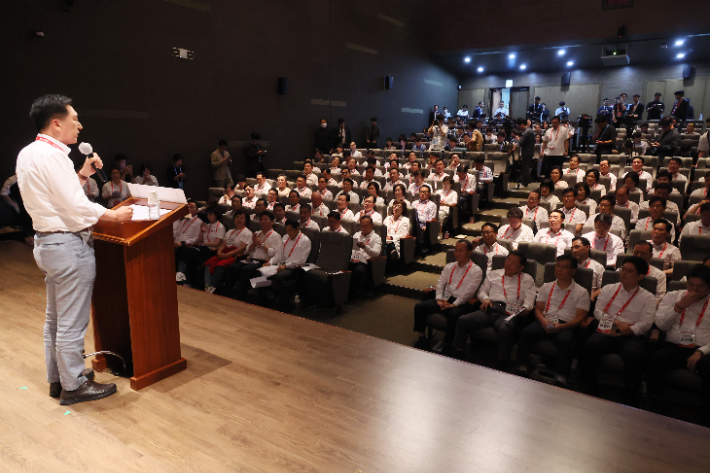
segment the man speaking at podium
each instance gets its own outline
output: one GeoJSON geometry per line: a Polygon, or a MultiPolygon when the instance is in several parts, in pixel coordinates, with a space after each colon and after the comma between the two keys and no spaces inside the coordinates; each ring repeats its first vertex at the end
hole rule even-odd
{"type": "Polygon", "coordinates": [[[132,219],[132,209],[124,207],[114,211],[88,200],[82,187],[94,172],[102,167],[102,161],[96,154],[87,158],[78,174],[70,158],[68,145],[75,144],[82,127],[68,97],[57,95],[44,95],[32,104],[30,116],[39,132],[35,141],[27,146],[19,153],[16,166],[19,188],[26,208],[32,219],[36,233],[34,251],[35,260],[46,276],[47,305],[44,331],[46,364],[51,397],[60,398],[60,405],[66,405],[103,398],[116,393],[116,384],[101,384],[88,379],[83,373],[85,367],[82,355],[84,339],[90,316],[91,298],[96,271],[91,228],[98,221],[124,222],[132,219]]]}

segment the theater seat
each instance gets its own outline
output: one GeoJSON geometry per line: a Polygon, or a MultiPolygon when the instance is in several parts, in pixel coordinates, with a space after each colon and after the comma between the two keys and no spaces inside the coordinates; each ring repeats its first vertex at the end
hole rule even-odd
{"type": "Polygon", "coordinates": [[[339,232],[325,232],[320,235],[320,246],[315,264],[320,267],[307,272],[304,276],[304,293],[308,294],[318,305],[325,306],[332,304],[336,307],[336,315],[340,313],[340,306],[347,301],[351,276],[348,268],[352,247],[352,237],[339,232]],[[327,297],[319,297],[323,295],[327,297]]]}

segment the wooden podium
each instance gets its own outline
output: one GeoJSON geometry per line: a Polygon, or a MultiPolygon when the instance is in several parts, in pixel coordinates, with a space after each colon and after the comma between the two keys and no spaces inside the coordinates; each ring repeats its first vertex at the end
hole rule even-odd
{"type": "MultiPolygon", "coordinates": [[[[139,390],[186,369],[187,362],[181,355],[178,311],[177,288],[174,277],[175,263],[173,240],[173,222],[189,213],[186,205],[161,201],[161,208],[171,211],[157,220],[132,221],[123,223],[98,222],[93,228],[96,269],[96,276],[92,302],[92,316],[96,351],[112,351],[124,357],[131,379],[131,389],[139,390]]],[[[98,371],[108,369],[123,371],[123,364],[116,356],[97,355],[93,362],[93,368],[98,371]]],[[[130,198],[113,208],[134,204],[147,205],[147,199],[130,198]]]]}

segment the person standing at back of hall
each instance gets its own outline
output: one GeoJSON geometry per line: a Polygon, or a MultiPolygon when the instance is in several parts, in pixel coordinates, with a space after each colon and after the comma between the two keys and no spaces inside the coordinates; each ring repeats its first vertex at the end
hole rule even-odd
{"type": "Polygon", "coordinates": [[[231,156],[227,149],[228,144],[226,140],[220,139],[218,143],[218,147],[211,155],[211,163],[213,170],[213,177],[215,186],[224,188],[228,185],[234,185],[230,168],[231,162],[231,156]]]}
{"type": "Polygon", "coordinates": [[[85,160],[81,169],[77,173],[70,158],[68,145],[76,143],[82,127],[70,98],[60,95],[44,95],[32,104],[30,115],[39,133],[34,142],[25,147],[18,155],[16,167],[18,182],[24,205],[32,220],[32,226],[36,230],[34,256],[38,266],[45,274],[47,301],[44,333],[47,380],[50,384],[49,396],[60,399],[61,406],[105,398],[117,392],[116,384],[95,384],[92,375],[88,378],[82,353],[91,310],[91,300],[96,271],[91,227],[99,221],[123,223],[131,220],[134,211],[129,206],[111,210],[88,200],[82,187],[102,164],[101,159],[95,154],[85,160]]]}
{"type": "Polygon", "coordinates": [[[374,149],[378,148],[381,131],[380,127],[377,124],[377,118],[372,116],[371,121],[371,125],[365,128],[366,144],[366,149],[374,149]]]}
{"type": "Polygon", "coordinates": [[[266,150],[262,149],[260,141],[260,134],[257,132],[252,132],[250,136],[250,144],[245,149],[246,164],[248,177],[255,178],[258,172],[265,172],[264,158],[267,152],[266,150]]]}

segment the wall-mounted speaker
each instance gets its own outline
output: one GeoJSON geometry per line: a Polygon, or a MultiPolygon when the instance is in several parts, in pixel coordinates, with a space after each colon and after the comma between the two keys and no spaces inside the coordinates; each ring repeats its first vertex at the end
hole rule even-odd
{"type": "Polygon", "coordinates": [[[384,88],[387,89],[392,89],[393,87],[393,76],[385,76],[384,79],[384,88]]]}
{"type": "Polygon", "coordinates": [[[682,78],[685,79],[691,78],[694,74],[694,68],[690,66],[684,66],[682,74],[682,78]]]}
{"type": "Polygon", "coordinates": [[[561,85],[564,86],[570,86],[571,74],[570,72],[564,72],[561,79],[561,85]]]}
{"type": "Polygon", "coordinates": [[[288,90],[288,78],[283,77],[279,77],[281,78],[278,78],[278,94],[283,95],[287,94],[288,90]]]}

